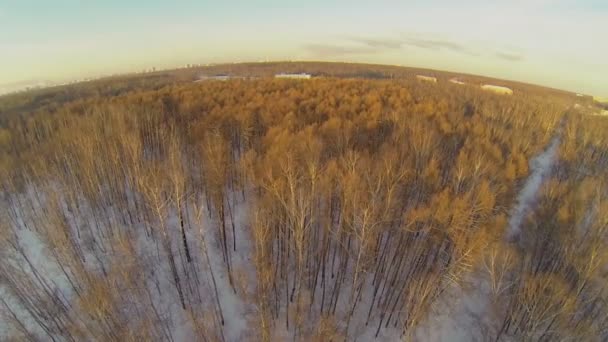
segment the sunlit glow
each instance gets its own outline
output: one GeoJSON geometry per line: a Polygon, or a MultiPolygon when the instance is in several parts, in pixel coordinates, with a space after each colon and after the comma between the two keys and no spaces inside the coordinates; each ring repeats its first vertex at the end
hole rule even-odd
{"type": "Polygon", "coordinates": [[[491,3],[472,0],[455,2],[429,1],[424,3],[384,1],[371,2],[351,1],[301,1],[297,2],[263,1],[254,2],[237,1],[232,3],[183,1],[178,3],[158,1],[106,1],[93,4],[73,0],[47,1],[24,0],[0,3],[0,87],[42,80],[58,81],[90,76],[136,71],[153,66],[159,68],[178,66],[187,63],[206,63],[273,60],[321,60],[381,63],[425,67],[512,79],[601,96],[608,94],[608,83],[600,71],[608,69],[608,46],[602,43],[602,34],[608,33],[608,4],[595,0],[573,1],[515,1],[491,3]]]}

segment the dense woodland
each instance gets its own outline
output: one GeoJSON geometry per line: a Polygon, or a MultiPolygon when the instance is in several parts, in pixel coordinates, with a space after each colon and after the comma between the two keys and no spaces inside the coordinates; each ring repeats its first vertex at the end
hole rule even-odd
{"type": "Polygon", "coordinates": [[[443,81],[455,78],[476,85],[487,83],[509,87],[515,91],[572,100],[585,104],[594,103],[591,97],[577,97],[573,94],[560,90],[545,88],[534,85],[473,75],[464,75],[450,72],[398,66],[348,63],[306,62],[274,62],[270,63],[240,63],[211,65],[107,77],[96,80],[60,86],[56,86],[0,96],[0,123],[4,123],[9,117],[27,114],[33,111],[43,110],[54,111],[66,103],[74,101],[98,97],[105,98],[119,96],[132,91],[157,90],[165,86],[186,84],[197,80],[202,76],[222,75],[246,78],[267,78],[279,73],[308,73],[316,77],[359,78],[364,79],[410,79],[417,74],[433,76],[443,81]]]}
{"type": "Polygon", "coordinates": [[[468,334],[467,341],[600,341],[608,339],[607,277],[608,181],[607,119],[575,113],[570,96],[520,91],[513,96],[494,95],[470,86],[419,83],[411,79],[355,79],[321,78],[304,81],[261,79],[161,84],[27,107],[27,101],[7,106],[0,133],[1,208],[0,215],[0,317],[7,340],[98,341],[250,341],[433,340],[424,331],[437,329],[438,316],[458,323],[468,334]],[[534,158],[555,143],[556,159],[533,202],[513,219],[520,192],[535,169],[534,158]],[[477,303],[465,303],[474,295],[477,303]]]}

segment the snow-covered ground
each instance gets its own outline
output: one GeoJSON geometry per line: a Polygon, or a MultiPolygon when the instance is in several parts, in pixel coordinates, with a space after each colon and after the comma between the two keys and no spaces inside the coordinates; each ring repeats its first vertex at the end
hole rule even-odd
{"type": "MultiPolygon", "coordinates": [[[[71,283],[77,270],[73,265],[61,264],[60,252],[49,241],[45,225],[44,196],[34,196],[32,190],[25,194],[14,195],[14,203],[23,203],[8,215],[9,222],[3,226],[2,274],[11,274],[15,279],[0,279],[0,296],[5,303],[0,302],[0,312],[7,315],[0,322],[0,340],[5,340],[10,334],[8,320],[15,318],[26,326],[28,331],[41,338],[50,338],[31,312],[32,308],[41,307],[40,317],[46,317],[45,309],[52,313],[54,304],[64,308],[57,316],[62,320],[73,320],[86,327],[86,317],[79,317],[78,299],[80,286],[71,283]],[[16,297],[14,281],[21,282],[35,289],[47,291],[39,298],[54,298],[55,303],[29,302],[29,308],[16,297]]],[[[137,263],[136,270],[142,273],[141,279],[145,279],[143,286],[149,302],[138,303],[142,308],[132,308],[132,314],[150,304],[158,315],[165,339],[176,341],[187,341],[195,339],[192,320],[183,309],[176,291],[175,282],[165,250],[159,244],[158,239],[151,236],[141,222],[128,228],[120,223],[113,208],[109,208],[103,213],[111,215],[110,220],[92,223],[96,220],[71,214],[64,202],[61,209],[65,213],[68,238],[73,239],[88,274],[100,276],[116,269],[130,269],[127,261],[137,263]],[[133,255],[123,259],[115,238],[122,234],[129,239],[133,255]],[[110,225],[115,236],[98,232],[110,232],[110,225]]],[[[249,259],[250,251],[249,238],[243,228],[247,219],[247,207],[241,204],[234,206],[236,242],[231,256],[238,292],[230,285],[217,237],[212,230],[214,220],[207,211],[198,217],[194,216],[195,208],[190,208],[186,232],[192,258],[190,263],[184,260],[179,223],[176,213],[171,213],[165,223],[171,240],[171,248],[182,284],[186,305],[192,308],[191,312],[210,313],[216,308],[214,289],[216,287],[224,317],[223,339],[227,341],[240,341],[246,336],[252,306],[243,299],[252,294],[255,284],[255,275],[249,259]],[[201,232],[208,237],[205,245],[201,238],[201,232]],[[215,287],[210,276],[212,271],[214,275],[215,287]]],[[[79,209],[81,213],[92,212],[83,199],[79,209]]],[[[228,225],[232,224],[228,217],[228,225]]]]}
{"type": "MultiPolygon", "coordinates": [[[[235,245],[229,244],[232,273],[232,282],[228,273],[219,232],[219,221],[206,207],[204,199],[186,202],[185,233],[192,259],[189,263],[185,254],[177,210],[168,210],[163,225],[168,233],[171,252],[175,258],[176,271],[182,285],[185,310],[182,306],[168,252],[157,235],[163,233],[157,219],[139,215],[134,223],[121,222],[119,209],[111,205],[95,216],[85,199],[77,199],[79,215],[75,215],[66,198],[59,198],[59,207],[65,218],[66,236],[75,248],[70,256],[79,258],[83,261],[62,265],[65,256],[50,243],[46,225],[48,205],[46,195],[52,188],[38,194],[31,187],[23,194],[12,194],[11,203],[18,204],[6,216],[8,222],[2,224],[6,248],[1,251],[3,274],[13,274],[15,279],[0,279],[1,311],[5,312],[4,320],[0,320],[0,340],[10,335],[8,321],[15,318],[24,324],[28,332],[45,340],[55,331],[68,323],[85,329],[98,323],[80,313],[79,291],[87,287],[72,283],[76,273],[83,272],[102,281],[112,279],[111,272],[139,272],[140,289],[127,289],[121,313],[127,316],[153,310],[156,316],[148,318],[155,323],[160,339],[174,341],[198,340],[201,326],[208,330],[207,335],[223,341],[252,340],[258,333],[255,300],[257,281],[252,259],[253,251],[248,205],[235,194],[228,195],[232,215],[227,215],[226,227],[230,232],[234,224],[235,245]],[[19,301],[14,289],[16,281],[36,291],[44,291],[35,298],[47,298],[52,303],[19,301]],[[131,247],[131,256],[121,250],[120,237],[127,238],[131,247]],[[57,314],[58,322],[40,324],[39,319],[57,314]],[[44,306],[41,313],[31,313],[36,306],[44,306]],[[132,261],[137,265],[126,265],[124,261],[132,261]],[[57,313],[53,306],[63,307],[57,313]],[[77,268],[83,264],[84,271],[77,268]]],[[[486,339],[492,318],[492,288],[487,274],[481,269],[467,276],[464,284],[445,287],[432,306],[430,315],[423,317],[411,336],[420,341],[468,341],[486,339]]],[[[366,341],[394,341],[403,339],[403,329],[390,321],[382,320],[377,311],[370,311],[373,296],[372,275],[362,271],[363,294],[357,299],[349,278],[340,290],[336,313],[338,328],[346,332],[349,340],[366,341]],[[346,321],[355,300],[357,305],[346,330],[346,321]]],[[[555,162],[560,136],[556,135],[545,150],[531,161],[531,173],[520,192],[511,214],[506,235],[508,240],[518,239],[521,229],[521,224],[534,205],[536,195],[555,162]]],[[[294,340],[295,329],[287,329],[282,318],[273,321],[272,335],[274,340],[294,340]]],[[[313,306],[320,307],[321,295],[314,297],[313,306]]],[[[134,208],[133,197],[129,198],[128,208],[134,208]]],[[[321,284],[318,280],[316,290],[320,291],[321,284]]],[[[348,269],[354,273],[352,262],[348,269]]],[[[280,309],[284,315],[284,305],[280,309]]]]}

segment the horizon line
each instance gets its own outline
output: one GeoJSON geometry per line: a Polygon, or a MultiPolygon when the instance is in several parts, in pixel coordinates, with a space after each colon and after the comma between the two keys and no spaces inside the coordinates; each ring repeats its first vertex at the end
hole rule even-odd
{"type": "Polygon", "coordinates": [[[34,90],[39,90],[72,85],[101,80],[134,75],[150,74],[187,69],[191,69],[232,65],[257,64],[290,63],[310,63],[343,64],[360,65],[382,67],[394,67],[408,69],[415,69],[445,73],[458,74],[458,76],[481,77],[499,81],[503,81],[517,83],[523,85],[541,87],[547,89],[592,97],[594,99],[608,99],[608,96],[603,96],[596,94],[588,94],[572,90],[569,90],[541,84],[528,82],[515,79],[501,78],[489,75],[477,74],[463,72],[447,69],[439,69],[417,66],[411,66],[399,64],[388,64],[368,62],[363,62],[336,60],[268,60],[262,61],[258,60],[252,61],[197,63],[184,63],[190,67],[184,66],[173,65],[166,67],[161,67],[151,66],[135,71],[115,72],[111,73],[76,77],[68,79],[52,79],[24,80],[6,83],[0,83],[0,89],[7,86],[30,83],[21,88],[4,92],[0,92],[0,97],[26,92],[34,90]],[[35,83],[41,82],[47,82],[51,84],[36,87],[35,83]]]}

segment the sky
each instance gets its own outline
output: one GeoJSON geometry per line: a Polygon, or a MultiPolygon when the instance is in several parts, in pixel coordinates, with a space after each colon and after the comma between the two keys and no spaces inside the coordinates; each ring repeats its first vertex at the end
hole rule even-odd
{"type": "Polygon", "coordinates": [[[197,1],[121,0],[0,0],[0,87],[5,89],[39,81],[66,81],[78,78],[137,71],[150,67],[167,68],[192,63],[213,63],[270,60],[317,60],[377,63],[429,68],[490,76],[544,85],[608,98],[608,0],[458,0],[397,1],[319,0],[197,1]]]}

